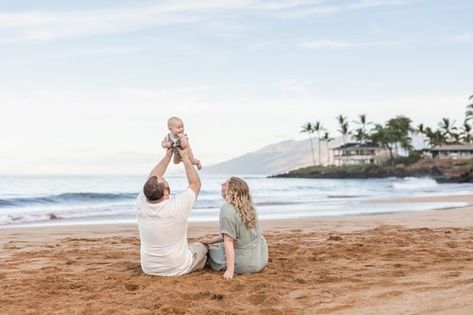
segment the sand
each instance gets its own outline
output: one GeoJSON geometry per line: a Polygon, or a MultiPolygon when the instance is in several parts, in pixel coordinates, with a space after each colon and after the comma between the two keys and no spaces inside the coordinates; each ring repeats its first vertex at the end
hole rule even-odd
{"type": "MultiPolygon", "coordinates": [[[[439,314],[473,314],[473,206],[461,208],[419,212],[316,218],[297,220],[267,221],[263,223],[270,253],[270,262],[262,273],[236,276],[233,280],[222,280],[222,272],[206,270],[179,277],[161,277],[145,275],[141,270],[139,260],[139,240],[136,225],[101,225],[6,228],[0,229],[0,314],[439,314]]],[[[189,226],[190,241],[216,232],[216,223],[196,223],[189,226]]],[[[473,196],[443,197],[407,199],[402,202],[463,201],[473,205],[473,196]]],[[[374,203],[394,202],[387,200],[381,200],[374,203]]]]}

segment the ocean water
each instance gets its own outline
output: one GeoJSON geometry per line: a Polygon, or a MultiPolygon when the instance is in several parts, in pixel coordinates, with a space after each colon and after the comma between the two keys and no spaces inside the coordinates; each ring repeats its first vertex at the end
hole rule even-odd
{"type": "MultiPolygon", "coordinates": [[[[281,219],[336,215],[345,215],[407,211],[418,211],[451,207],[465,205],[459,202],[441,203],[416,203],[365,204],[368,200],[391,198],[437,195],[456,195],[473,193],[473,184],[438,184],[430,178],[344,179],[304,179],[270,178],[252,175],[242,177],[248,182],[260,219],[281,219]]],[[[129,222],[135,222],[134,207],[137,195],[146,179],[142,176],[0,176],[0,226],[4,227],[23,224],[51,224],[129,222]]],[[[201,175],[203,186],[189,221],[217,221],[219,208],[223,202],[220,193],[220,184],[226,180],[227,176],[201,175]]],[[[186,176],[170,176],[166,178],[170,184],[172,194],[184,190],[187,185],[186,176]]]]}

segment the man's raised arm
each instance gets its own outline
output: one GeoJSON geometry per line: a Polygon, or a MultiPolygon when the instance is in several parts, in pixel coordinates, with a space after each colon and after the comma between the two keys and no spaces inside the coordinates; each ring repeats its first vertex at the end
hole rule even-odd
{"type": "Polygon", "coordinates": [[[193,190],[197,198],[198,193],[200,192],[201,186],[201,182],[199,176],[190,159],[190,150],[188,146],[187,148],[183,149],[179,149],[182,159],[182,161],[185,167],[185,170],[189,185],[189,188],[193,190]]]}
{"type": "Polygon", "coordinates": [[[172,149],[167,149],[165,155],[161,160],[151,171],[148,176],[148,178],[152,177],[153,176],[162,177],[166,170],[170,162],[172,155],[172,149]]]}

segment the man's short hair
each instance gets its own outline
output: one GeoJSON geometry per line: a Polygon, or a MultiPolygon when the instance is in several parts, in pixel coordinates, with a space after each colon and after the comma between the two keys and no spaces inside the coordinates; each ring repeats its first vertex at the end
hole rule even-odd
{"type": "Polygon", "coordinates": [[[159,183],[156,176],[151,176],[146,182],[143,188],[144,194],[146,198],[150,201],[156,201],[162,198],[164,194],[165,189],[166,189],[164,181],[163,183],[159,183]]]}

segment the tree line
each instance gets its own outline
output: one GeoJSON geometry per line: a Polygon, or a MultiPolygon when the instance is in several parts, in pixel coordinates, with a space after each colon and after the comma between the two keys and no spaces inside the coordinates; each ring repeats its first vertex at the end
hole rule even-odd
{"type": "MultiPolygon", "coordinates": [[[[416,126],[412,126],[412,120],[406,116],[400,115],[388,120],[383,124],[368,121],[366,114],[359,114],[358,120],[352,121],[357,127],[351,129],[348,117],[341,114],[336,117],[339,127],[337,131],[342,137],[343,144],[346,144],[348,139],[354,139],[358,144],[374,143],[389,151],[391,162],[394,158],[394,152],[402,148],[411,154],[414,150],[412,143],[412,134],[423,134],[430,148],[446,144],[468,144],[473,143],[473,94],[468,99],[469,103],[466,107],[465,116],[461,126],[457,127],[456,122],[447,117],[443,117],[436,127],[438,128],[433,128],[421,123],[416,126]]],[[[328,153],[329,142],[333,140],[330,136],[329,132],[320,121],[313,122],[308,122],[303,125],[300,132],[308,134],[312,156],[313,164],[316,165],[315,153],[313,139],[318,140],[318,165],[321,165],[321,146],[324,142],[328,153]]]]}

